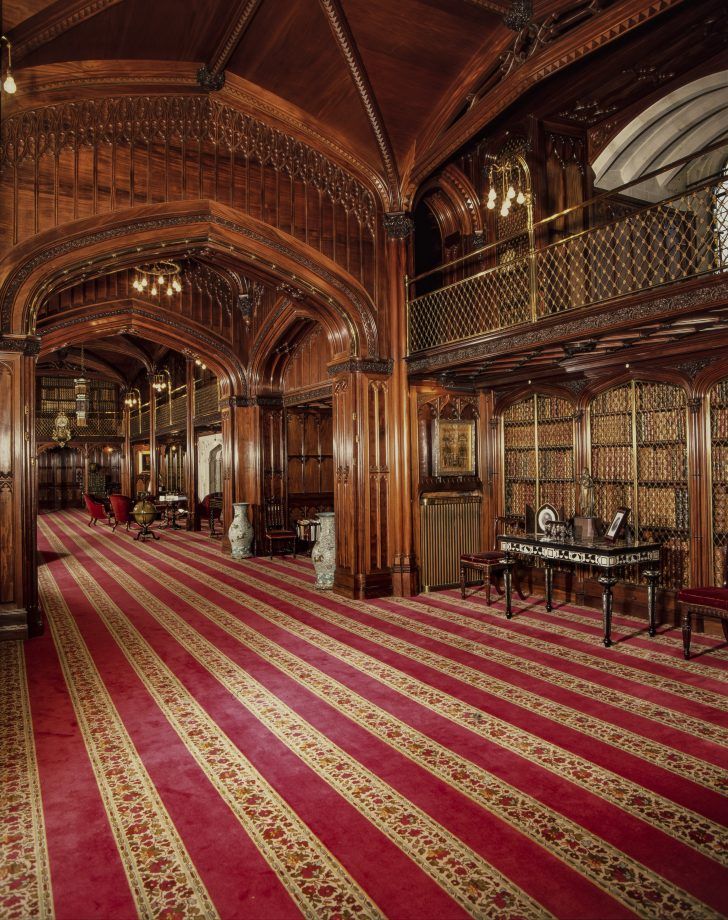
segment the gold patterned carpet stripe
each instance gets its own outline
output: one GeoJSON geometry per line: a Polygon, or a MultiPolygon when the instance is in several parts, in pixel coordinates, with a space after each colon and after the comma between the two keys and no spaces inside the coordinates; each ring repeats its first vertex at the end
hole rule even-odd
{"type": "Polygon", "coordinates": [[[0,643],[0,784],[0,793],[8,819],[0,822],[0,915],[7,920],[21,920],[28,917],[42,917],[51,920],[54,916],[44,820],[29,703],[26,669],[22,643],[0,643]]]}

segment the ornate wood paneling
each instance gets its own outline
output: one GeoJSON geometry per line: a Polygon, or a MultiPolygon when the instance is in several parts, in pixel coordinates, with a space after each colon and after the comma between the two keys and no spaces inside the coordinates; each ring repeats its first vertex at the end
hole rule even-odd
{"type": "Polygon", "coordinates": [[[12,115],[3,122],[1,155],[4,237],[8,244],[20,242],[38,233],[79,218],[155,202],[204,199],[222,202],[288,233],[339,263],[372,293],[376,291],[377,203],[371,191],[325,156],[279,130],[206,96],[121,96],[52,105],[12,115]]]}
{"type": "Polygon", "coordinates": [[[314,386],[319,383],[328,382],[327,371],[327,364],[331,359],[330,349],[323,329],[318,323],[313,328],[294,349],[288,360],[283,376],[283,388],[285,392],[314,386]]]}

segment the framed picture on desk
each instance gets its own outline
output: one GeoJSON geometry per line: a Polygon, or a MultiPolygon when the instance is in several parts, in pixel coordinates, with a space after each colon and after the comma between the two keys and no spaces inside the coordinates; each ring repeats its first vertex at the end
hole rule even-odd
{"type": "Polygon", "coordinates": [[[622,532],[631,509],[624,507],[618,508],[612,521],[604,536],[605,541],[610,542],[614,542],[618,539],[622,532]]]}

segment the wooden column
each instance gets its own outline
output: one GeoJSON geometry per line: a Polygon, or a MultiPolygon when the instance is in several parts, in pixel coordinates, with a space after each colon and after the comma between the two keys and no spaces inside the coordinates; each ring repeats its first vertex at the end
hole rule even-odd
{"type": "Polygon", "coordinates": [[[235,500],[250,503],[249,516],[254,528],[255,538],[255,553],[262,546],[263,526],[263,505],[265,497],[263,493],[263,409],[260,398],[237,397],[234,401],[234,446],[233,450],[234,470],[235,500]]]}
{"type": "Polygon", "coordinates": [[[197,447],[194,429],[195,403],[195,364],[194,359],[187,357],[186,362],[186,443],[185,466],[185,491],[188,501],[187,530],[200,530],[200,523],[198,517],[197,470],[197,447]]]}
{"type": "Polygon", "coordinates": [[[404,284],[407,265],[407,247],[411,236],[412,224],[411,219],[404,218],[396,221],[384,221],[388,236],[386,247],[388,291],[388,313],[393,364],[391,382],[391,411],[389,415],[390,468],[391,482],[390,535],[392,555],[392,591],[397,596],[410,596],[419,592],[419,582],[416,557],[413,544],[412,499],[410,468],[411,448],[409,434],[409,391],[406,360],[407,337],[406,294],[404,284]]]}
{"type": "Polygon", "coordinates": [[[688,468],[690,523],[690,557],[691,561],[690,582],[693,586],[709,585],[713,584],[712,507],[708,485],[710,478],[708,471],[710,454],[709,447],[711,435],[708,399],[699,395],[691,395],[688,399],[688,468]]]}
{"type": "Polygon", "coordinates": [[[150,455],[150,474],[148,490],[151,495],[156,497],[158,492],[158,464],[156,438],[156,392],[152,385],[153,375],[149,374],[149,433],[150,455]]]}
{"type": "Polygon", "coordinates": [[[0,602],[0,626],[3,638],[22,638],[28,634],[37,635],[43,633],[43,623],[38,603],[36,543],[37,501],[37,476],[35,434],[35,366],[39,343],[37,337],[2,339],[0,347],[0,602]]]}
{"type": "Polygon", "coordinates": [[[132,491],[133,486],[132,479],[133,472],[132,465],[131,424],[131,407],[124,405],[123,416],[123,429],[124,441],[122,451],[120,477],[122,494],[134,498],[132,491]]]}
{"type": "Polygon", "coordinates": [[[333,381],[333,423],[334,499],[337,557],[334,591],[345,596],[362,598],[392,594],[391,550],[389,544],[390,500],[391,496],[390,465],[391,452],[388,434],[391,430],[391,401],[389,363],[385,361],[352,359],[329,367],[333,381]]]}
{"type": "Polygon", "coordinates": [[[498,421],[494,414],[495,394],[491,390],[479,392],[478,453],[481,479],[483,484],[483,509],[481,529],[481,544],[484,550],[491,550],[495,548],[496,525],[495,521],[499,513],[499,504],[495,486],[496,461],[498,444],[498,421]]]}

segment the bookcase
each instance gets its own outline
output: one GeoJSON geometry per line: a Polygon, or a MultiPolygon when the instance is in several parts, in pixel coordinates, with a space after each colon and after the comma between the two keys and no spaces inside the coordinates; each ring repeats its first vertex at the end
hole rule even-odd
{"type": "Polygon", "coordinates": [[[728,380],[723,380],[714,387],[709,394],[711,442],[710,447],[711,494],[712,500],[712,559],[713,583],[717,586],[721,586],[724,579],[725,555],[728,550],[728,380]]]}
{"type": "Polygon", "coordinates": [[[504,486],[504,508],[507,515],[523,515],[527,504],[536,509],[542,504],[548,502],[567,518],[574,513],[575,492],[574,475],[574,432],[573,409],[569,401],[558,397],[542,394],[534,394],[512,406],[503,414],[504,486]]]}
{"type": "Polygon", "coordinates": [[[595,483],[595,515],[608,523],[619,506],[631,508],[630,524],[639,539],[657,541],[663,544],[662,582],[665,587],[678,588],[689,583],[689,504],[687,466],[687,398],[682,388],[666,383],[632,381],[598,394],[589,406],[589,430],[591,449],[591,470],[595,483]]]}

